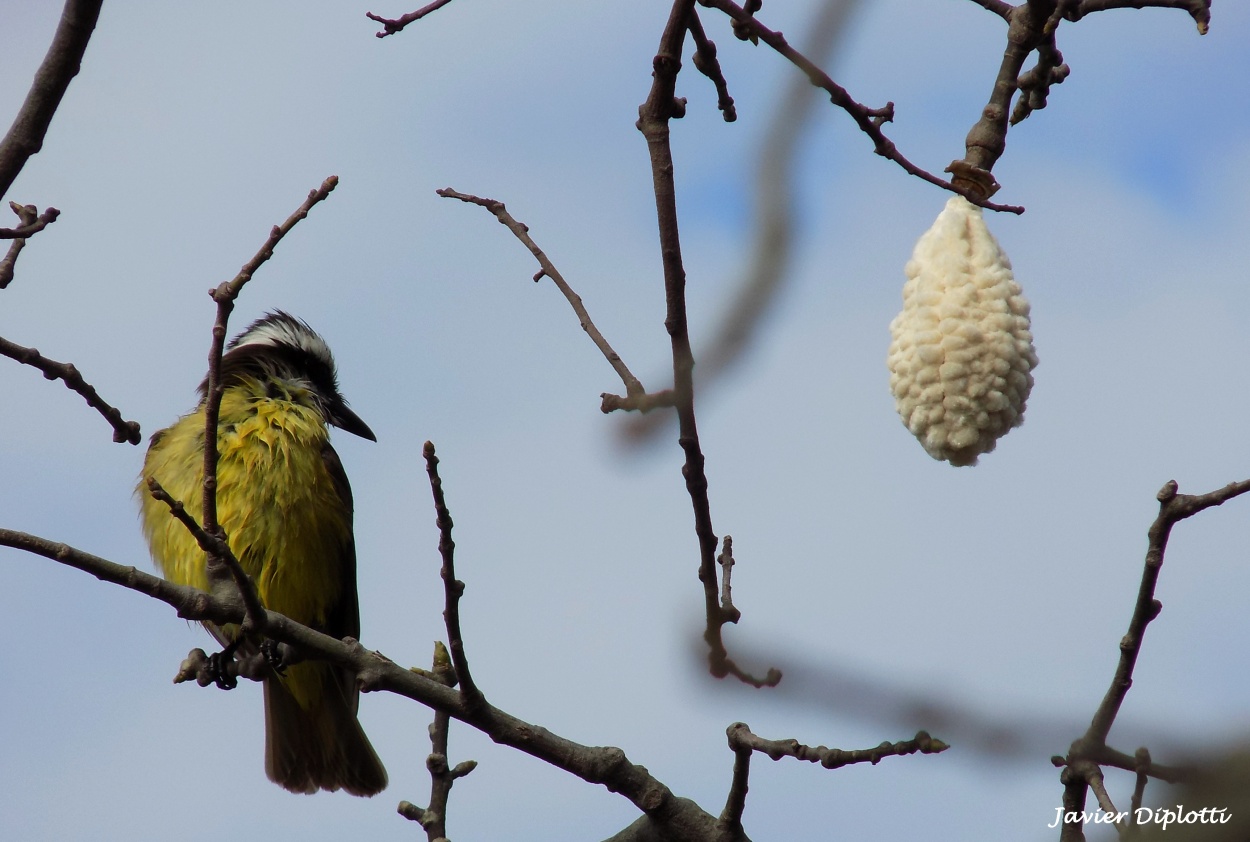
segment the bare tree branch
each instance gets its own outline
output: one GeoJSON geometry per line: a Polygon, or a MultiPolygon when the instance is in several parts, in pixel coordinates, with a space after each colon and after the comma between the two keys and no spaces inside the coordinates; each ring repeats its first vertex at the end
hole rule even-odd
{"type": "Polygon", "coordinates": [[[1105,741],[1132,682],[1133,671],[1147,626],[1160,614],[1162,605],[1154,596],[1171,530],[1176,523],[1208,508],[1221,505],[1228,500],[1250,491],[1250,480],[1244,480],[1203,495],[1179,495],[1176,481],[1169,481],[1158,493],[1160,512],[1149,531],[1149,543],[1139,592],[1127,633],[1120,643],[1120,659],[1111,685],[1093,718],[1085,738],[1100,742],[1105,741]]]}
{"type": "Polygon", "coordinates": [[[1148,748],[1142,747],[1137,750],[1135,757],[1137,765],[1134,790],[1131,797],[1130,806],[1131,814],[1130,819],[1135,823],[1135,817],[1143,802],[1145,789],[1149,780],[1147,770],[1151,763],[1151,757],[1148,748]]]}
{"type": "Polygon", "coordinates": [[[39,152],[52,119],[71,81],[80,69],[82,59],[100,13],[103,0],[67,0],[51,45],[35,76],[30,90],[10,129],[0,142],[0,196],[5,195],[28,159],[39,152]]]}
{"type": "Polygon", "coordinates": [[[264,633],[265,610],[254,583],[246,573],[224,537],[224,533],[211,534],[204,530],[186,510],[183,502],[172,498],[156,479],[149,478],[147,484],[151,495],[168,506],[171,514],[188,530],[208,557],[217,559],[227,567],[244,604],[245,616],[242,625],[243,630],[264,633]]]}
{"type": "MultiPolygon", "coordinates": [[[[1141,582],[1128,630],[1119,643],[1120,658],[1110,687],[1099,705],[1085,734],[1073,742],[1066,757],[1053,757],[1051,763],[1064,767],[1060,778],[1065,787],[1064,812],[1079,814],[1084,807],[1086,787],[1093,787],[1101,802],[1105,794],[1099,796],[1097,787],[1101,779],[1100,765],[1112,765],[1138,773],[1138,789],[1143,788],[1142,776],[1157,777],[1172,782],[1190,778],[1193,770],[1180,770],[1157,766],[1151,762],[1148,750],[1140,749],[1133,758],[1106,746],[1106,740],[1133,681],[1133,672],[1147,627],[1161,612],[1162,606],[1155,593],[1171,530],[1178,522],[1250,491],[1250,480],[1243,480],[1202,495],[1181,495],[1176,481],[1168,481],[1157,494],[1160,510],[1148,533],[1149,540],[1141,582]]],[[[1072,842],[1085,838],[1079,822],[1064,822],[1060,842],[1072,842]]]]}
{"type": "MultiPolygon", "coordinates": [[[[621,795],[643,811],[646,821],[663,829],[663,838],[680,842],[743,842],[747,837],[739,831],[727,830],[691,800],[678,797],[643,767],[632,763],[620,748],[583,746],[486,704],[475,709],[462,694],[423,674],[399,666],[379,653],[370,651],[353,638],[338,640],[269,610],[265,615],[266,636],[355,673],[364,692],[387,691],[444,712],[486,734],[491,739],[621,795]]],[[[0,527],[0,544],[39,555],[155,598],[175,607],[180,618],[223,625],[242,622],[246,611],[235,594],[208,593],[173,583],[130,567],[126,567],[63,544],[0,527]]]]}
{"type": "Polygon", "coordinates": [[[729,94],[727,84],[717,57],[717,51],[715,43],[708,39],[696,10],[692,10],[689,25],[689,30],[696,47],[693,57],[693,62],[697,70],[713,82],[718,93],[718,108],[722,113],[725,122],[734,122],[738,118],[733,98],[729,94]]]}
{"type": "Polygon", "coordinates": [[[640,106],[637,126],[647,140],[651,162],[666,295],[667,314],[665,325],[670,336],[673,362],[674,399],[679,425],[679,443],[686,457],[682,471],[693,508],[700,556],[699,577],[704,589],[706,628],[703,636],[709,648],[708,663],[713,676],[731,675],[756,686],[773,686],[779,682],[782,674],[772,669],[763,680],[744,672],[728,655],[722,636],[723,625],[738,618],[721,610],[715,557],[718,541],[712,526],[707,480],[695,417],[693,376],[694,360],[689,336],[685,288],[686,278],[681,254],[669,120],[683,113],[684,101],[674,98],[676,78],[681,66],[680,57],[695,0],[675,0],[653,63],[653,83],[646,101],[640,106]]]}
{"type": "MultiPolygon", "coordinates": [[[[698,354],[696,377],[701,391],[713,386],[750,348],[790,275],[790,263],[796,239],[793,221],[794,189],[793,171],[798,145],[818,101],[807,79],[793,75],[772,117],[767,120],[767,132],[754,166],[755,204],[750,257],[743,262],[748,266],[724,317],[720,321],[704,351],[698,354]]],[[[816,62],[825,63],[859,0],[825,0],[808,30],[809,39],[804,52],[816,62]]],[[[622,436],[630,445],[644,442],[668,428],[675,416],[664,413],[633,418],[623,428],[622,436]]]]}
{"type": "Polygon", "coordinates": [[[432,442],[426,441],[423,448],[423,456],[425,460],[436,511],[436,523],[440,532],[439,549],[442,560],[441,577],[444,583],[445,597],[444,617],[452,663],[467,705],[474,709],[486,709],[485,697],[472,679],[465,652],[458,610],[459,601],[464,589],[464,583],[455,578],[454,557],[455,544],[452,538],[453,521],[446,503],[438,470],[439,461],[432,442]]]}
{"type": "MultiPolygon", "coordinates": [[[[452,768],[448,767],[448,744],[450,717],[447,712],[435,711],[434,720],[429,728],[432,750],[427,759],[427,768],[431,776],[431,793],[428,808],[422,808],[403,800],[398,806],[399,814],[420,824],[427,835],[428,842],[437,842],[446,838],[447,808],[450,792],[455,780],[472,772],[477,765],[475,761],[465,761],[452,768]]],[[[456,686],[456,675],[450,654],[442,643],[436,642],[431,674],[435,680],[449,687],[456,686]]]]}
{"type": "Polygon", "coordinates": [[[1081,0],[1070,5],[1064,16],[1071,21],[1076,21],[1091,13],[1114,9],[1168,8],[1187,11],[1194,20],[1200,34],[1205,35],[1209,29],[1211,0],[1081,0]]]}
{"type": "Polygon", "coordinates": [[[884,742],[872,749],[850,750],[831,749],[823,746],[811,747],[804,745],[793,739],[781,740],[767,740],[752,733],[746,724],[741,722],[732,724],[727,731],[730,747],[735,750],[748,749],[765,754],[774,761],[786,756],[818,764],[827,769],[836,769],[848,765],[865,762],[875,765],[884,757],[909,755],[914,753],[931,754],[941,753],[949,747],[944,741],[931,737],[926,731],[919,731],[913,739],[894,743],[884,742]]]}
{"type": "Polygon", "coordinates": [[[112,425],[114,432],[113,441],[120,443],[126,442],[136,445],[141,441],[140,428],[137,422],[124,420],[120,411],[103,400],[92,386],[84,380],[77,367],[70,363],[61,363],[43,356],[35,349],[18,345],[0,337],[0,353],[21,363],[35,367],[42,371],[45,378],[50,380],[61,379],[69,389],[80,395],[112,425]]]}
{"type": "Polygon", "coordinates": [[[1008,125],[1019,123],[1033,111],[1044,107],[1051,85],[1061,83],[1070,72],[1055,42],[1056,27],[1060,19],[1075,21],[1092,12],[1112,8],[1140,8],[1152,6],[1187,10],[1197,23],[1200,33],[1205,33],[1209,22],[1210,0],[1028,0],[1017,6],[1004,8],[993,0],[973,0],[1001,15],[1008,21],[1007,43],[990,99],[966,138],[966,154],[964,159],[953,162],[947,169],[956,185],[986,196],[992,195],[999,187],[990,171],[1005,149],[1008,125]],[[1036,66],[1025,74],[1020,73],[1028,55],[1036,50],[1039,54],[1036,66]],[[1011,102],[1018,89],[1023,94],[1012,111],[1011,102]]]}
{"type": "Polygon", "coordinates": [[[738,727],[747,727],[742,723],[733,723],[727,730],[729,745],[735,756],[731,784],[726,800],[726,804],[720,817],[720,821],[723,825],[741,827],[741,821],[745,808],[749,785],[750,760],[755,749],[739,740],[735,740],[738,727]]]}
{"type": "Polygon", "coordinates": [[[1022,67],[1029,54],[1046,39],[1045,25],[1055,7],[1054,0],[1047,2],[1026,2],[1014,8],[1008,16],[1007,44],[988,104],[983,108],[981,116],[971,129],[965,140],[966,153],[964,159],[952,162],[948,169],[954,176],[953,180],[975,193],[990,196],[999,188],[992,174],[993,167],[1005,150],[1010,105],[1017,90],[1022,67]]]}
{"type": "MultiPolygon", "coordinates": [[[[10,206],[22,221],[21,225],[15,228],[0,228],[0,239],[13,239],[23,243],[29,237],[45,228],[59,217],[60,211],[55,208],[48,208],[40,214],[33,205],[21,205],[11,202],[10,206]]],[[[17,256],[11,247],[10,258],[6,258],[6,262],[10,262],[17,256]]],[[[18,252],[22,246],[17,246],[18,252]]]]}
{"type": "MultiPolygon", "coordinates": [[[[264,245],[241,269],[234,279],[223,283],[209,293],[217,305],[217,316],[212,332],[208,372],[205,384],[205,431],[203,499],[203,527],[206,532],[224,540],[217,518],[216,494],[218,453],[217,430],[221,402],[224,391],[220,375],[220,369],[229,317],[239,293],[261,265],[271,258],[278,243],[299,221],[305,218],[313,206],[325,199],[338,183],[338,176],[329,176],[320,187],[311,191],[305,201],[282,225],[273,227],[264,245]]],[[[211,582],[218,566],[216,557],[210,553],[208,563],[209,578],[211,582]]]]}
{"type": "Polygon", "coordinates": [[[917,166],[899,152],[896,146],[881,130],[882,125],[893,120],[893,102],[875,109],[862,105],[815,64],[792,47],[781,33],[767,28],[740,6],[730,0],[698,0],[702,5],[719,9],[761,41],[768,45],[803,71],[814,85],[826,91],[834,104],[848,113],[864,133],[873,140],[875,153],[897,164],[910,174],[943,189],[962,195],[970,201],[987,209],[1022,214],[1025,208],[989,202],[986,195],[958,180],[947,181],[917,166]]]}
{"type": "MultiPolygon", "coordinates": [[[[5,289],[14,278],[16,259],[26,245],[26,237],[22,236],[14,238],[4,258],[0,260],[0,290],[5,289]]],[[[10,202],[10,208],[18,216],[21,229],[34,225],[40,216],[36,207],[32,205],[21,205],[15,202],[10,202]]],[[[4,232],[0,231],[1,240],[4,232]]],[[[56,209],[49,209],[50,213],[56,209]]]]}
{"type": "Polygon", "coordinates": [[[404,15],[397,19],[389,19],[385,18],[368,11],[365,16],[374,21],[383,24],[384,29],[374,34],[378,38],[383,38],[400,32],[408,25],[449,4],[452,0],[435,0],[429,4],[414,12],[404,15]]]}
{"type": "Polygon", "coordinates": [[[482,207],[490,212],[521,241],[539,262],[540,271],[532,277],[536,283],[544,276],[549,277],[569,302],[579,319],[579,323],[621,379],[626,389],[627,397],[602,394],[602,411],[606,413],[614,409],[639,409],[645,412],[657,406],[670,405],[659,395],[648,395],[642,384],[632,373],[595,325],[578,294],[573,290],[553,263],[529,235],[527,226],[514,218],[501,201],[458,192],[450,187],[435,191],[440,197],[455,199],[482,207]]]}

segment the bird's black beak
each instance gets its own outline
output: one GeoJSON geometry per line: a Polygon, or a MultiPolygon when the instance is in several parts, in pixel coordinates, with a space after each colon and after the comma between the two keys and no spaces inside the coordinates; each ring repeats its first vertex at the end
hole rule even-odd
{"type": "Polygon", "coordinates": [[[331,408],[329,422],[335,426],[348,432],[371,441],[377,442],[376,436],[365,422],[358,416],[340,399],[334,402],[331,408]]]}

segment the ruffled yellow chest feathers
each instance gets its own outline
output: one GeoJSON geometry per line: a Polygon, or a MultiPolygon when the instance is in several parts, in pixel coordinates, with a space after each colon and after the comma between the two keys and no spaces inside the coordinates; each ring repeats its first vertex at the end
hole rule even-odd
{"type": "MultiPolygon", "coordinates": [[[[328,430],[308,391],[295,384],[248,379],[231,386],[223,395],[219,423],[218,518],[238,559],[255,582],[265,606],[309,625],[320,626],[342,593],[344,576],[355,572],[342,569],[351,536],[351,510],[328,470],[323,453],[328,444],[328,430]]],[[[202,518],[203,447],[204,411],[202,406],[157,435],[144,463],[143,480],[155,478],[198,519],[202,518]]],[[[156,562],[169,580],[202,588],[207,586],[204,555],[185,528],[171,517],[164,505],[149,497],[141,481],[142,519],[156,562]]]]}

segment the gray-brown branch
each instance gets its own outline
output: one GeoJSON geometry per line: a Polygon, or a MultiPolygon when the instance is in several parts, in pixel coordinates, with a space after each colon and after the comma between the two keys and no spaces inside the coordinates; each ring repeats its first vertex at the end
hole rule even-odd
{"type": "Polygon", "coordinates": [[[675,0],[653,63],[653,83],[647,99],[640,108],[637,126],[647,141],[651,163],[666,296],[666,328],[670,336],[673,365],[673,392],[679,427],[679,443],[686,457],[682,472],[693,509],[699,552],[699,576],[704,592],[706,626],[703,636],[709,648],[708,662],[711,673],[718,677],[731,675],[756,686],[775,685],[782,677],[773,669],[762,680],[743,671],[729,656],[723,640],[722,627],[738,618],[721,609],[716,562],[717,539],[712,524],[704,455],[700,446],[695,411],[693,376],[694,360],[689,336],[685,290],[686,277],[682,259],[677,215],[673,157],[670,142],[670,119],[685,106],[675,98],[676,79],[681,66],[680,59],[694,0],[675,0]]]}
{"type": "Polygon", "coordinates": [[[400,32],[408,25],[449,4],[452,0],[435,0],[424,7],[397,19],[388,19],[371,12],[365,12],[368,18],[383,25],[383,30],[374,34],[378,38],[383,38],[400,32]]]}
{"type": "Polygon", "coordinates": [[[438,472],[439,461],[432,442],[426,440],[423,450],[436,513],[436,522],[440,535],[438,547],[442,561],[440,575],[444,583],[445,597],[444,619],[454,673],[469,707],[486,707],[485,697],[472,679],[465,651],[459,616],[459,601],[464,591],[464,583],[455,578],[454,555],[455,544],[452,538],[453,521],[446,503],[441,478],[438,472]]]}
{"type": "Polygon", "coordinates": [[[36,368],[43,372],[45,378],[50,380],[61,379],[67,387],[82,396],[91,407],[99,412],[110,424],[114,430],[113,440],[119,443],[126,442],[136,445],[141,441],[140,428],[137,422],[124,420],[120,411],[103,400],[92,386],[84,380],[77,367],[70,363],[61,363],[43,356],[34,348],[24,347],[0,337],[0,354],[36,368]]]}
{"type": "Polygon", "coordinates": [[[67,0],[51,45],[35,75],[32,85],[12,125],[0,143],[0,196],[5,195],[28,159],[40,151],[52,119],[71,81],[79,72],[82,59],[100,13],[103,0],[67,0]]]}
{"type": "MultiPolygon", "coordinates": [[[[443,712],[485,734],[495,742],[506,745],[626,798],[645,814],[640,822],[657,829],[657,837],[674,842],[746,842],[744,833],[722,829],[717,819],[688,799],[678,797],[643,767],[633,763],[620,748],[584,746],[525,721],[488,704],[474,709],[460,693],[434,679],[402,667],[350,638],[339,640],[309,628],[275,612],[265,612],[266,635],[297,650],[355,673],[364,692],[391,692],[443,712]]],[[[245,614],[241,600],[231,594],[211,594],[167,581],[129,566],[124,566],[63,544],[12,530],[0,528],[0,544],[39,555],[165,602],[183,619],[220,624],[241,623],[245,614]]]]}
{"type": "Polygon", "coordinates": [[[969,201],[991,210],[1023,214],[1023,207],[991,203],[986,196],[957,178],[948,181],[923,169],[906,158],[883,132],[880,126],[893,120],[893,102],[881,108],[869,108],[856,100],[813,62],[791,46],[780,32],[769,29],[756,18],[731,0],[698,0],[701,5],[721,10],[732,18],[736,24],[783,56],[806,74],[812,84],[826,91],[832,103],[847,112],[862,131],[872,139],[875,153],[893,162],[910,174],[943,189],[965,196],[969,201]]]}
{"type": "Polygon", "coordinates": [[[602,409],[605,413],[615,409],[638,409],[645,412],[657,406],[671,405],[665,393],[649,394],[595,325],[581,298],[571,287],[545,253],[530,236],[528,226],[518,221],[508,212],[504,203],[497,200],[459,192],[450,187],[435,191],[441,197],[455,199],[484,208],[495,216],[531,253],[539,263],[540,271],[532,277],[536,283],[544,276],[549,277],[568,301],[578,318],[580,325],[622,380],[626,390],[626,397],[602,394],[602,409]]]}
{"type": "MultiPolygon", "coordinates": [[[[1066,757],[1052,757],[1054,765],[1064,767],[1060,778],[1064,786],[1064,811],[1080,813],[1086,800],[1086,790],[1102,780],[1100,766],[1109,765],[1136,772],[1140,776],[1156,777],[1169,782],[1178,782],[1191,777],[1191,770],[1161,766],[1152,763],[1148,752],[1140,750],[1134,757],[1107,746],[1106,740],[1133,681],[1133,673],[1147,627],[1161,613],[1162,605],[1155,595],[1172,527],[1183,520],[1250,491],[1250,480],[1243,480],[1202,495],[1179,495],[1177,482],[1169,480],[1158,493],[1159,512],[1148,533],[1148,544],[1141,582],[1128,630],[1119,643],[1120,656],[1110,687],[1099,705],[1085,734],[1073,742],[1066,757]]],[[[1060,837],[1062,842],[1075,842],[1084,838],[1079,822],[1065,822],[1060,837]]]]}

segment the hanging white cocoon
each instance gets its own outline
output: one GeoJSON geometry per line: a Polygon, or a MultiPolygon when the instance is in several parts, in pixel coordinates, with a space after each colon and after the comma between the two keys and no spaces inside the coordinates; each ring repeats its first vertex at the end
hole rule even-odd
{"type": "Polygon", "coordinates": [[[890,325],[892,339],[888,356],[891,389],[900,418],[931,456],[957,466],[974,465],[979,455],[992,451],[1001,435],[1021,424],[1037,361],[1030,330],[1029,305],[1014,277],[1009,260],[985,225],[981,208],[958,195],[950,199],[930,229],[921,236],[905,269],[907,279],[903,289],[903,309],[890,325]]]}

